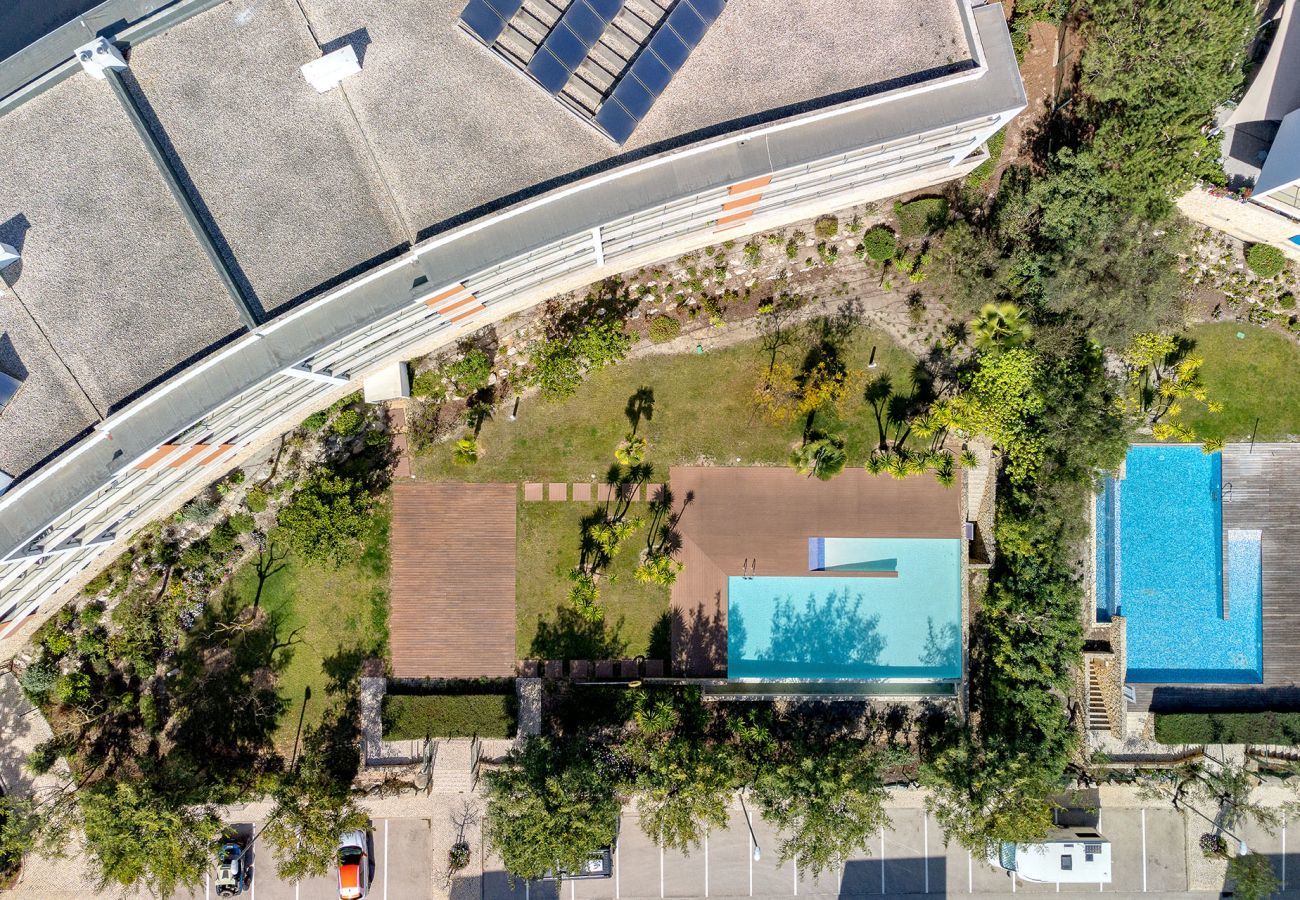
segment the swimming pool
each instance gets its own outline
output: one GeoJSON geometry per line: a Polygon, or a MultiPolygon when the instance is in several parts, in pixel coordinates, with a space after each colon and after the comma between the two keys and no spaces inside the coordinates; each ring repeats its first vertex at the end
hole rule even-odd
{"type": "MultiPolygon", "coordinates": [[[[837,570],[863,563],[863,576],[735,576],[728,578],[728,679],[876,680],[881,679],[936,680],[962,677],[960,541],[947,539],[827,539],[832,557],[849,561],[833,564],[837,570]]],[[[810,544],[810,568],[814,568],[813,550],[810,544]]]]}
{"type": "Polygon", "coordinates": [[[1100,622],[1120,614],[1126,618],[1128,681],[1136,683],[1257,683],[1262,681],[1262,604],[1259,532],[1229,534],[1227,568],[1228,594],[1225,608],[1221,454],[1204,454],[1198,446],[1135,446],[1129,450],[1123,480],[1110,480],[1097,501],[1097,609],[1100,622]]]}

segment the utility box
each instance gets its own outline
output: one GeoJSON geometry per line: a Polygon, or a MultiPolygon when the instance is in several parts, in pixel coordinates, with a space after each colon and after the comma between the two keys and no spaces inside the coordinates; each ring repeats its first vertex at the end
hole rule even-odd
{"type": "Polygon", "coordinates": [[[384,369],[364,381],[363,394],[365,402],[373,404],[393,400],[410,398],[409,366],[403,361],[384,369]]]}
{"type": "Polygon", "coordinates": [[[359,73],[361,69],[355,50],[350,44],[301,66],[301,71],[308,82],[318,93],[325,93],[340,84],[344,78],[359,73]]]}
{"type": "Polygon", "coordinates": [[[127,64],[120,52],[114,45],[104,38],[100,37],[76,50],[76,58],[86,72],[96,79],[102,80],[106,78],[105,71],[109,69],[124,70],[128,68],[127,64]]]}

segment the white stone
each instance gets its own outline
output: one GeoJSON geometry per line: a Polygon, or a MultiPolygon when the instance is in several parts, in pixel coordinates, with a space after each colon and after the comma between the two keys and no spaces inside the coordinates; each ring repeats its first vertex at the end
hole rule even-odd
{"type": "Polygon", "coordinates": [[[307,81],[318,93],[325,93],[340,84],[343,79],[360,72],[361,68],[354,48],[349,44],[341,48],[303,65],[301,71],[307,81]]]}
{"type": "Polygon", "coordinates": [[[390,400],[410,398],[409,367],[404,361],[385,368],[365,380],[363,387],[364,400],[368,403],[378,403],[390,400]]]}
{"type": "Polygon", "coordinates": [[[86,72],[98,80],[106,79],[105,69],[123,70],[128,68],[126,62],[118,49],[104,38],[100,37],[78,48],[75,54],[76,58],[86,72]]]}

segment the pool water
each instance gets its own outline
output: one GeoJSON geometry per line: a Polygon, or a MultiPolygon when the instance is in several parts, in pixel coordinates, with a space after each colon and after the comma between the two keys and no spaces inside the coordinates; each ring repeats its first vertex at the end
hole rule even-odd
{"type": "Polygon", "coordinates": [[[835,556],[878,567],[889,561],[895,567],[889,576],[834,576],[730,577],[728,581],[728,678],[736,679],[876,680],[881,679],[933,680],[961,678],[962,667],[961,634],[960,541],[946,539],[835,539],[835,556]]]}
{"type": "Polygon", "coordinates": [[[1111,480],[1097,500],[1097,619],[1125,616],[1129,683],[1257,683],[1262,681],[1262,598],[1258,531],[1229,535],[1227,616],[1225,612],[1221,454],[1205,454],[1197,446],[1135,446],[1129,450],[1124,480],[1111,480]]]}

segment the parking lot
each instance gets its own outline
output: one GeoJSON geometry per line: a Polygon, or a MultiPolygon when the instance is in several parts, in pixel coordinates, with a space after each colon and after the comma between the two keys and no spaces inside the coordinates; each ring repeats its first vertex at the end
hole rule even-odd
{"type": "MultiPolygon", "coordinates": [[[[728,829],[715,832],[692,854],[660,849],[643,833],[635,816],[624,817],[610,879],[566,881],[558,896],[554,882],[514,883],[492,860],[481,870],[481,839],[475,834],[472,866],[454,881],[451,900],[640,900],[644,898],[847,897],[912,894],[1006,896],[1030,893],[1096,893],[1188,895],[1186,827],[1181,813],[1166,808],[1103,808],[1099,827],[1112,846],[1112,878],[1109,884],[1035,884],[1012,878],[956,846],[944,847],[942,832],[922,809],[891,809],[892,824],[873,840],[868,852],[850,860],[840,869],[815,876],[791,862],[779,864],[779,837],[765,822],[756,818],[752,840],[743,812],[733,809],[728,829]],[[755,838],[761,858],[752,858],[755,838]]],[[[429,819],[374,819],[371,834],[374,874],[369,896],[375,900],[403,900],[435,896],[434,877],[445,865],[445,848],[436,850],[429,819]]],[[[338,896],[334,872],[294,884],[277,879],[271,853],[253,844],[253,881],[245,896],[253,900],[324,900],[338,896]]],[[[1288,856],[1286,827],[1271,836],[1250,824],[1240,831],[1252,850],[1269,855],[1285,887],[1295,887],[1300,861],[1288,856]]],[[[216,898],[210,880],[200,889],[177,898],[216,898]]]]}
{"type": "MultiPolygon", "coordinates": [[[[370,833],[371,850],[374,867],[369,897],[378,900],[403,900],[430,897],[433,859],[430,823],[427,819],[378,819],[373,821],[370,833]]],[[[325,876],[307,879],[295,884],[277,878],[273,854],[258,841],[253,841],[251,862],[253,879],[245,896],[253,900],[323,900],[338,897],[336,874],[332,869],[325,876]]],[[[215,898],[212,873],[201,889],[174,895],[178,899],[215,898]]],[[[241,834],[248,835],[261,828],[261,822],[237,826],[241,834]]]]}
{"type": "Polygon", "coordinates": [[[707,842],[690,855],[660,850],[642,831],[634,816],[623,820],[612,879],[567,882],[561,889],[564,897],[556,898],[553,883],[510,886],[503,873],[486,873],[483,884],[483,898],[526,898],[530,900],[608,900],[612,898],[850,896],[926,894],[1099,893],[1187,893],[1183,817],[1172,809],[1123,809],[1103,811],[1100,828],[1112,843],[1112,882],[1105,885],[1033,884],[1014,879],[954,845],[945,848],[941,831],[922,809],[892,809],[892,827],[884,830],[870,847],[870,854],[850,859],[842,869],[815,877],[792,862],[779,864],[779,838],[767,824],[756,819],[752,840],[742,811],[734,810],[728,830],[710,833],[707,842]],[[753,839],[760,848],[760,860],[753,860],[753,839]]]}

